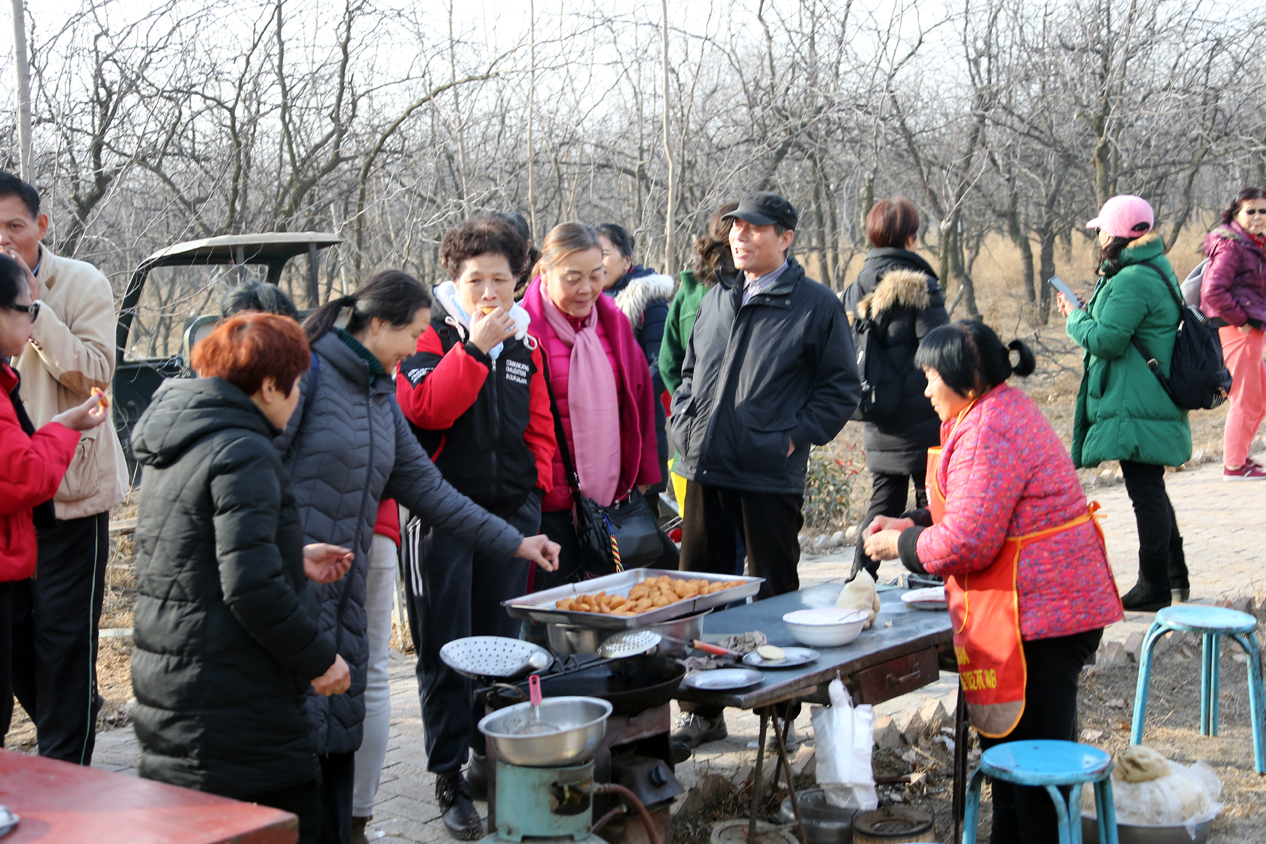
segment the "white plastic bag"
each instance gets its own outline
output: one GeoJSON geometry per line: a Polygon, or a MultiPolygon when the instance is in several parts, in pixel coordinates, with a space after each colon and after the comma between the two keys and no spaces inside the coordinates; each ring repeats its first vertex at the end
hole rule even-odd
{"type": "Polygon", "coordinates": [[[872,766],[873,732],[874,716],[870,705],[853,706],[850,696],[840,680],[836,679],[829,684],[830,707],[811,707],[811,717],[816,746],[816,777],[819,785],[823,788],[827,802],[834,807],[869,811],[879,807],[872,766]]]}
{"type": "MultiPolygon", "coordinates": [[[[1122,779],[1115,770],[1112,776],[1112,784],[1116,818],[1121,823],[1137,825],[1186,826],[1188,833],[1194,837],[1197,824],[1214,818],[1224,806],[1221,800],[1222,783],[1211,768],[1200,760],[1189,766],[1170,761],[1168,775],[1144,782],[1130,782],[1122,779]]],[[[1083,814],[1093,816],[1094,808],[1093,789],[1088,786],[1083,789],[1083,814]]]]}

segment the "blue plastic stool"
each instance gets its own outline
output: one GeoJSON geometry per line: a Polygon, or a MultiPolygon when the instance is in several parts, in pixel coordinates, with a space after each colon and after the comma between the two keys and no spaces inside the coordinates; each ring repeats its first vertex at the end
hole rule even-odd
{"type": "Polygon", "coordinates": [[[1160,637],[1170,631],[1192,632],[1202,635],[1202,658],[1200,720],[1200,735],[1217,736],[1218,730],[1221,637],[1228,636],[1238,643],[1248,655],[1249,695],[1256,773],[1266,775],[1266,693],[1263,688],[1261,651],[1255,633],[1258,623],[1253,615],[1226,608],[1196,605],[1179,605],[1160,610],[1148,631],[1139,656],[1140,669],[1138,677],[1131,735],[1131,744],[1141,744],[1148,696],[1153,649],[1160,637]]]}
{"type": "Polygon", "coordinates": [[[1097,748],[1072,742],[1053,740],[1031,740],[999,744],[985,751],[978,768],[971,776],[965,814],[962,844],[975,844],[978,826],[981,783],[984,776],[1024,786],[1045,787],[1053,800],[1058,821],[1059,841],[1063,844],[1081,844],[1081,805],[1082,785],[1094,783],[1099,840],[1103,844],[1117,844],[1118,840],[1110,776],[1114,763],[1110,755],[1097,748]],[[1058,786],[1072,786],[1067,803],[1058,786]]]}

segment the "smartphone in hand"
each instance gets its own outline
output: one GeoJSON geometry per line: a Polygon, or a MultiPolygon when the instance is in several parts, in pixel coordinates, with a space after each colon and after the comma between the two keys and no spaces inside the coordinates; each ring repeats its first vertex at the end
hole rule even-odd
{"type": "Polygon", "coordinates": [[[1080,309],[1085,305],[1078,295],[1074,292],[1070,286],[1057,276],[1053,276],[1046,281],[1054,288],[1064,295],[1072,307],[1080,309]]]}

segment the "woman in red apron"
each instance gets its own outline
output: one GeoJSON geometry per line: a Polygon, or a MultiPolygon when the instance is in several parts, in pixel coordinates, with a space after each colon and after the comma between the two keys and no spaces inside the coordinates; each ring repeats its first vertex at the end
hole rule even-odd
{"type": "MultiPolygon", "coordinates": [[[[1005,383],[1011,374],[1029,375],[1035,367],[1033,353],[1018,339],[1005,347],[992,329],[980,322],[962,321],[933,330],[924,340],[914,360],[928,375],[927,393],[942,422],[941,448],[930,451],[928,471],[930,506],[901,518],[881,517],[869,526],[865,550],[874,560],[899,559],[910,571],[944,576],[967,712],[985,748],[1006,741],[1037,739],[1074,740],[1078,672],[1098,646],[1104,626],[1122,618],[1122,609],[1092,504],[1088,504],[1065,446],[1032,399],[1005,383]]],[[[994,782],[993,843],[1056,840],[1054,806],[1044,790],[994,782]]]]}

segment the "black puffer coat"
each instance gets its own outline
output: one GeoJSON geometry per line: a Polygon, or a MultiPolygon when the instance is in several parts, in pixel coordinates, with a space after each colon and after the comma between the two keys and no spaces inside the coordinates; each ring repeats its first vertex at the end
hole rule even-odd
{"type": "Polygon", "coordinates": [[[864,423],[864,441],[867,467],[874,473],[907,475],[926,465],[927,449],[939,445],[939,420],[924,392],[927,382],[922,370],[914,366],[913,360],[921,340],[933,329],[949,322],[942,291],[936,275],[929,264],[914,252],[898,248],[878,248],[870,251],[856,280],[840,295],[852,324],[859,314],[881,323],[880,345],[893,372],[903,373],[903,397],[898,409],[888,420],[864,423]]]}
{"type": "Polygon", "coordinates": [[[514,554],[524,537],[506,522],[480,508],[446,482],[419,443],[397,403],[394,384],[390,377],[371,372],[367,350],[357,350],[333,331],[313,342],[314,366],[302,377],[300,402],[285,433],[275,442],[292,477],[305,542],[328,542],[356,552],[352,567],[341,582],[308,585],[319,596],[319,629],[333,633],[338,650],[350,667],[351,685],[345,694],[329,697],[309,695],[309,711],[319,754],[355,752],[362,741],[368,659],[367,617],[365,609],[368,556],[380,499],[393,498],[430,525],[493,556],[506,559],[514,554]]]}
{"type": "Polygon", "coordinates": [[[274,446],[276,430],[240,389],[217,378],[168,380],[133,430],[132,447],[144,472],[135,538],[137,587],[132,677],[137,703],[132,714],[141,748],[139,772],[143,777],[228,796],[242,796],[301,784],[318,776],[316,746],[304,707],[310,681],[324,673],[335,661],[334,637],[317,629],[315,594],[305,591],[301,531],[288,477],[274,446]]]}
{"type": "Polygon", "coordinates": [[[807,276],[793,257],[780,277],[745,304],[742,276],[731,284],[724,279],[704,296],[688,344],[682,368],[682,381],[673,396],[672,439],[679,456],[675,471],[689,480],[715,487],[803,495],[810,446],[830,443],[853,413],[859,401],[860,386],[846,314],[830,290],[807,276]],[[789,439],[797,447],[788,457],[789,439]]]}

